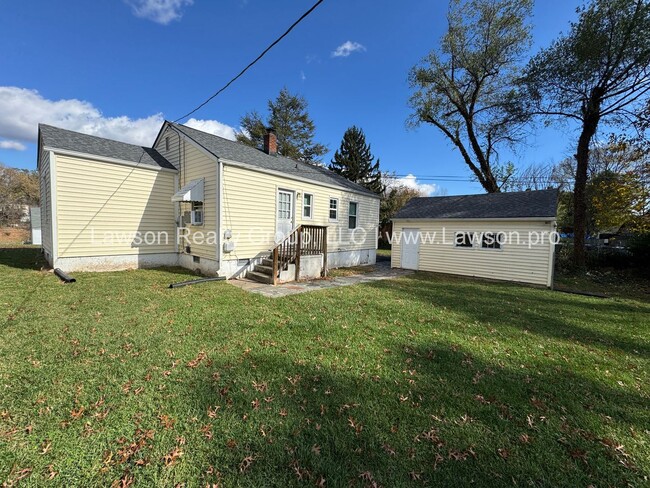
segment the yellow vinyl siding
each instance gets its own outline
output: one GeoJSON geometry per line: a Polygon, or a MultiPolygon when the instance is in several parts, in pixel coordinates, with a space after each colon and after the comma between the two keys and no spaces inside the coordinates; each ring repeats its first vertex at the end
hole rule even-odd
{"type": "Polygon", "coordinates": [[[393,242],[391,256],[391,267],[401,267],[401,249],[400,236],[403,228],[419,229],[423,238],[419,245],[419,270],[529,283],[549,286],[549,270],[552,263],[552,246],[549,241],[548,233],[554,231],[553,224],[537,221],[492,221],[450,220],[446,221],[424,220],[396,220],[393,224],[393,242]],[[483,249],[476,241],[473,248],[461,248],[453,246],[456,232],[472,232],[478,234],[489,232],[519,232],[520,242],[505,242],[500,249],[483,249]],[[543,243],[529,246],[529,232],[547,233],[543,243]]]}
{"type": "Polygon", "coordinates": [[[375,249],[379,214],[379,200],[374,198],[354,193],[264,173],[224,163],[223,176],[223,216],[222,229],[231,229],[236,248],[233,252],[224,254],[224,259],[248,259],[264,254],[273,247],[276,228],[276,206],[278,189],[295,191],[295,225],[306,224],[328,226],[328,252],[367,249],[375,249]],[[351,242],[352,231],[348,229],[348,206],[350,201],[358,202],[357,227],[364,230],[357,231],[358,243],[351,242]],[[313,195],[312,209],[313,219],[302,218],[302,197],[306,192],[313,195]],[[329,197],[337,198],[339,202],[338,215],[338,222],[329,222],[329,197]]]}
{"type": "Polygon", "coordinates": [[[58,257],[82,257],[175,252],[175,233],[174,212],[171,197],[174,192],[174,173],[167,171],[159,171],[56,154],[56,182],[58,257]],[[129,237],[138,234],[144,237],[147,232],[154,233],[148,235],[167,235],[167,240],[150,244],[142,243],[138,245],[129,237]]]}
{"type": "MultiPolygon", "coordinates": [[[[217,246],[214,238],[210,243],[206,242],[211,232],[216,236],[217,228],[216,208],[217,182],[217,170],[218,166],[215,160],[194,146],[192,142],[183,139],[173,130],[168,128],[163,134],[155,148],[173,164],[179,169],[179,184],[177,190],[194,180],[204,178],[203,225],[192,226],[189,221],[185,224],[189,231],[187,237],[190,243],[192,255],[217,260],[217,246]],[[197,244],[193,235],[200,232],[204,235],[203,244],[197,244]],[[169,136],[169,152],[165,147],[165,138],[169,136]],[[182,160],[182,165],[178,162],[182,160]]],[[[180,215],[191,211],[191,203],[180,203],[180,215]]]]}
{"type": "Polygon", "coordinates": [[[52,213],[50,159],[50,151],[42,151],[39,171],[40,181],[40,199],[41,217],[42,239],[42,247],[48,254],[52,255],[53,251],[52,232],[52,213]]]}

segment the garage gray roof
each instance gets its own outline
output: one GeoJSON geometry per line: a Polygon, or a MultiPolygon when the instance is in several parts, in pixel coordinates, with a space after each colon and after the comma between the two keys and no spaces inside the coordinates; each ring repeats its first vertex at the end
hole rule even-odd
{"type": "Polygon", "coordinates": [[[413,198],[396,214],[395,219],[473,219],[555,217],[557,212],[558,191],[554,189],[549,190],[513,192],[453,196],[413,198]]]}
{"type": "Polygon", "coordinates": [[[43,124],[39,124],[40,139],[43,147],[78,152],[103,157],[116,159],[145,165],[171,169],[175,169],[173,165],[154,149],[125,143],[90,135],[80,133],[43,124]]]}
{"type": "Polygon", "coordinates": [[[217,157],[251,165],[264,170],[274,171],[320,183],[338,186],[353,191],[377,197],[377,195],[362,186],[343,177],[324,167],[314,165],[281,156],[271,156],[256,148],[182,125],[170,122],[169,124],[217,157]]]}

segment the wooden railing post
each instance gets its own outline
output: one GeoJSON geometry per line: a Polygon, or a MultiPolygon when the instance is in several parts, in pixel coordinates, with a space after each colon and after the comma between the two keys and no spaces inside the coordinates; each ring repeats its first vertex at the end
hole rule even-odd
{"type": "Polygon", "coordinates": [[[300,276],[300,260],[302,252],[302,235],[303,229],[301,225],[298,229],[297,236],[295,266],[296,267],[295,274],[295,280],[298,281],[300,276]]]}
{"type": "Polygon", "coordinates": [[[327,227],[323,228],[322,238],[322,242],[321,247],[323,254],[323,266],[321,274],[323,278],[327,277],[327,256],[328,250],[327,252],[328,247],[327,236],[327,227]]]}
{"type": "Polygon", "coordinates": [[[273,281],[273,285],[277,285],[278,275],[278,257],[279,251],[277,245],[273,250],[273,267],[272,271],[273,281]]]}

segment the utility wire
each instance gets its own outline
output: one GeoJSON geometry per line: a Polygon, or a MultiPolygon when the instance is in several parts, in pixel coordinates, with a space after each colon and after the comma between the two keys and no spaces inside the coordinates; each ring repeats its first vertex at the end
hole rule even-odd
{"type": "Polygon", "coordinates": [[[297,20],[279,37],[272,43],[259,55],[224,86],[203,102],[194,109],[181,117],[173,121],[175,123],[190,116],[199,110],[224,91],[271,50],[276,45],[294,29],[297,25],[314,11],[324,0],[319,0],[297,20]]]}

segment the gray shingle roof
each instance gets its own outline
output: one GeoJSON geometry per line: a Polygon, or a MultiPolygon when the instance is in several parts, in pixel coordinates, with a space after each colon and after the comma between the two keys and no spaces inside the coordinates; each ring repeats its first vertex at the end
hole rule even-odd
{"type": "Polygon", "coordinates": [[[173,165],[154,149],[130,144],[80,133],[43,124],[38,124],[43,147],[72,151],[147,165],[171,169],[175,169],[173,165]]]}
{"type": "Polygon", "coordinates": [[[557,212],[558,190],[546,190],[451,196],[437,197],[415,198],[411,200],[396,214],[395,219],[472,219],[555,217],[557,212]]]}
{"type": "Polygon", "coordinates": [[[377,195],[358,184],[348,180],[326,168],[302,162],[281,156],[271,156],[256,148],[182,125],[169,123],[175,128],[217,157],[255,166],[265,170],[271,170],[317,182],[336,186],[373,196],[377,195]]]}

